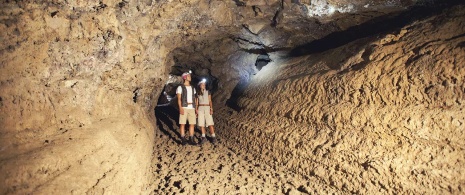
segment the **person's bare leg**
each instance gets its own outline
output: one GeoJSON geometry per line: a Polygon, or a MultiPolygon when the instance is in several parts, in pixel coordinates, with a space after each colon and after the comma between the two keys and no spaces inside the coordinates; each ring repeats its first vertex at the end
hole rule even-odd
{"type": "Polygon", "coordinates": [[[201,127],[201,132],[202,134],[200,140],[200,142],[198,143],[203,144],[206,140],[205,134],[206,132],[205,127],[201,126],[200,129],[201,127]]]}
{"type": "Polygon", "coordinates": [[[199,127],[201,128],[201,132],[203,136],[206,132],[205,127],[201,126],[203,127],[199,127]]]}
{"type": "Polygon", "coordinates": [[[185,124],[180,124],[180,130],[181,136],[180,134],[181,138],[181,144],[184,145],[186,144],[185,133],[185,124]]]}
{"type": "Polygon", "coordinates": [[[194,134],[194,125],[189,124],[189,144],[193,145],[195,144],[194,137],[193,138],[194,134]]]}
{"type": "Polygon", "coordinates": [[[189,134],[190,136],[194,136],[194,125],[189,125],[189,134]]]}
{"type": "Polygon", "coordinates": [[[210,134],[212,138],[212,143],[216,143],[216,136],[214,130],[214,126],[212,125],[209,126],[210,132],[210,134]]]}
{"type": "Polygon", "coordinates": [[[214,130],[214,126],[212,125],[209,126],[210,132],[210,134],[213,135],[215,134],[214,130]]]}
{"type": "Polygon", "coordinates": [[[185,135],[185,124],[180,124],[180,131],[181,137],[184,137],[185,135]]]}

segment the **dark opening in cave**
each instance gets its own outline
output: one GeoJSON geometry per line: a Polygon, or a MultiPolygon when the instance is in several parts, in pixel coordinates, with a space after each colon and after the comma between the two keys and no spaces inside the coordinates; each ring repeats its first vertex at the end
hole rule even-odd
{"type": "Polygon", "coordinates": [[[260,70],[270,62],[271,62],[271,60],[268,54],[260,54],[257,58],[255,65],[258,70],[260,70]]]}

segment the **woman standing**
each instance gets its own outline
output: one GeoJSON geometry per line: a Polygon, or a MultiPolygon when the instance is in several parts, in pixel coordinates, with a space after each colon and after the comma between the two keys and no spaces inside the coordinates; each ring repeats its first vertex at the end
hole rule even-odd
{"type": "Polygon", "coordinates": [[[200,89],[197,95],[196,102],[196,111],[198,114],[198,125],[201,129],[202,135],[200,142],[200,144],[202,144],[206,141],[205,132],[205,127],[209,127],[210,131],[210,134],[212,138],[212,143],[216,143],[216,137],[215,137],[213,117],[212,118],[213,110],[210,91],[206,90],[206,80],[204,79],[198,84],[200,89]]]}

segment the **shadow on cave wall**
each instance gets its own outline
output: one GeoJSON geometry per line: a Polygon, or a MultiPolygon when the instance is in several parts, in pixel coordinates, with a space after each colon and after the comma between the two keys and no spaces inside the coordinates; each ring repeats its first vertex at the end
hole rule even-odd
{"type": "Polygon", "coordinates": [[[179,144],[181,144],[181,136],[179,130],[179,126],[177,122],[179,119],[179,112],[177,108],[176,110],[175,104],[177,101],[176,97],[171,99],[171,97],[175,96],[175,92],[177,85],[165,85],[165,86],[158,98],[157,105],[154,110],[155,113],[156,123],[157,126],[160,131],[174,141],[179,144]],[[173,95],[174,96],[170,96],[170,94],[173,95]]]}
{"type": "Polygon", "coordinates": [[[241,108],[238,104],[238,101],[239,99],[243,94],[249,83],[249,80],[244,78],[243,77],[235,87],[231,93],[231,94],[230,98],[226,101],[226,106],[227,106],[238,112],[242,111],[241,110],[241,108]]]}
{"type": "Polygon", "coordinates": [[[156,124],[159,130],[166,135],[171,139],[176,142],[176,143],[181,144],[180,140],[181,136],[178,130],[179,129],[179,125],[177,123],[179,116],[179,111],[172,106],[170,105],[161,105],[155,107],[155,110],[156,124]]]}
{"type": "Polygon", "coordinates": [[[394,29],[398,30],[402,27],[417,20],[420,20],[437,14],[450,7],[461,4],[465,4],[465,1],[461,0],[447,0],[445,1],[438,2],[432,5],[414,7],[396,15],[382,16],[375,18],[357,26],[351,27],[344,31],[336,32],[330,34],[323,38],[294,48],[288,53],[287,57],[296,57],[308,55],[322,52],[336,48],[347,44],[353,41],[364,38],[391,31],[394,29]]]}

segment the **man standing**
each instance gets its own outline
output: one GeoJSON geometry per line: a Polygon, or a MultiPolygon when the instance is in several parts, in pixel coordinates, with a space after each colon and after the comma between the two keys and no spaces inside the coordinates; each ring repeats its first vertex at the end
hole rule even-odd
{"type": "Polygon", "coordinates": [[[194,137],[194,127],[196,123],[195,102],[194,103],[196,93],[195,88],[190,85],[191,77],[190,73],[183,73],[182,76],[184,83],[177,88],[176,92],[177,94],[178,104],[180,115],[179,120],[182,145],[186,145],[187,141],[185,138],[185,125],[187,120],[189,124],[189,141],[188,139],[189,144],[193,145],[195,144],[194,137]]]}

